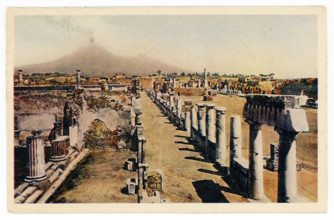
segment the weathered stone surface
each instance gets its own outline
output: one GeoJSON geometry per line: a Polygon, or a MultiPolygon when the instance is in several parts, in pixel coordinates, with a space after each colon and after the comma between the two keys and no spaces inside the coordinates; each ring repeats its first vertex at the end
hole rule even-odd
{"type": "Polygon", "coordinates": [[[34,181],[42,181],[46,179],[45,164],[45,160],[44,143],[43,138],[40,134],[40,131],[33,131],[31,136],[27,138],[27,143],[26,143],[28,150],[28,175],[25,180],[25,181],[29,182],[34,181]]]}
{"type": "Polygon", "coordinates": [[[263,174],[263,158],[262,147],[263,149],[262,142],[262,132],[261,128],[262,124],[254,123],[250,123],[250,130],[249,157],[249,178],[248,182],[249,186],[249,190],[248,193],[250,198],[259,200],[260,199],[264,198],[263,174]]]}
{"type": "Polygon", "coordinates": [[[301,96],[277,95],[247,95],[247,102],[244,107],[243,115],[246,120],[262,124],[266,124],[270,126],[292,132],[305,132],[309,131],[305,110],[301,109],[300,110],[301,96]]]}
{"type": "Polygon", "coordinates": [[[226,161],[227,157],[226,135],[226,123],[225,118],[226,108],[224,107],[216,107],[216,151],[215,160],[219,160],[221,161],[220,165],[226,167],[227,165],[226,161]]]}
{"type": "Polygon", "coordinates": [[[197,104],[198,110],[197,114],[198,122],[198,130],[199,134],[203,136],[204,137],[206,136],[205,119],[205,108],[204,104],[200,103],[197,104]]]}

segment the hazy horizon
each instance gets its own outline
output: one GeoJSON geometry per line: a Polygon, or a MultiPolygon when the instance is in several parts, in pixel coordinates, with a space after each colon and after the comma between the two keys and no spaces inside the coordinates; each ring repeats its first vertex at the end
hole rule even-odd
{"type": "Polygon", "coordinates": [[[284,78],[317,77],[317,17],[309,15],[179,15],[175,16],[163,15],[127,15],[115,16],[16,16],[14,29],[14,66],[20,66],[51,61],[68,54],[75,50],[91,44],[92,38],[96,44],[102,46],[115,55],[135,57],[142,54],[181,68],[199,72],[206,68],[208,72],[218,72],[222,74],[252,74],[256,75],[274,73],[276,78],[284,78]]]}

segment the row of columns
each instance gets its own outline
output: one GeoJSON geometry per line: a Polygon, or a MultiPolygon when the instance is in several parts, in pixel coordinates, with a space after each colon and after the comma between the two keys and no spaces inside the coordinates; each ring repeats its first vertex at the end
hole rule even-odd
{"type": "MultiPolygon", "coordinates": [[[[230,119],[230,160],[228,165],[227,161],[226,128],[225,126],[226,122],[225,115],[226,109],[223,107],[217,107],[213,104],[209,104],[197,103],[198,112],[193,105],[190,112],[185,112],[185,130],[188,131],[192,139],[196,139],[197,135],[202,137],[204,150],[207,155],[210,150],[210,143],[215,143],[215,154],[213,158],[222,166],[226,167],[229,166],[239,158],[242,158],[242,150],[241,139],[242,135],[241,128],[241,120],[240,116],[232,116],[230,119]],[[213,117],[216,110],[216,118],[213,117]]],[[[275,129],[279,135],[279,151],[278,186],[278,202],[291,202],[295,200],[297,195],[296,160],[296,136],[299,132],[308,131],[308,127],[306,118],[305,111],[301,109],[295,109],[294,104],[299,102],[290,102],[294,97],[276,96],[279,100],[284,99],[288,100],[286,105],[291,105],[291,109],[284,110],[284,117],[269,117],[273,120],[288,120],[283,122],[275,121],[267,124],[271,126],[275,125],[275,129]],[[300,122],[300,118],[305,119],[300,122]]],[[[248,196],[253,199],[262,199],[266,196],[264,194],[263,177],[262,123],[267,120],[265,116],[258,113],[257,108],[261,112],[262,107],[253,108],[252,105],[247,102],[244,109],[244,114],[245,120],[249,125],[249,157],[247,169],[248,169],[248,196]]],[[[170,97],[169,107],[173,106],[174,96],[172,93],[170,97]]],[[[167,106],[165,101],[158,98],[158,100],[163,106],[167,106]]],[[[281,111],[273,108],[272,112],[276,113],[281,111]]],[[[182,102],[177,99],[177,103],[182,102]]],[[[266,105],[266,101],[261,105],[266,105]]]]}
{"type": "Polygon", "coordinates": [[[142,189],[146,189],[147,179],[147,171],[149,166],[145,163],[145,145],[146,141],[145,137],[143,133],[142,118],[142,113],[140,109],[136,109],[135,112],[136,113],[135,120],[136,131],[135,132],[135,138],[137,153],[138,182],[138,186],[139,194],[138,192],[139,197],[138,201],[140,202],[140,197],[141,191],[142,189]]]}
{"type": "MultiPolygon", "coordinates": [[[[232,116],[230,119],[230,164],[226,163],[227,157],[226,135],[225,120],[225,107],[216,107],[215,109],[213,104],[204,104],[201,103],[197,104],[198,109],[197,114],[194,105],[191,110],[191,128],[197,130],[199,135],[205,138],[204,152],[208,155],[208,145],[209,141],[216,143],[216,155],[214,159],[223,167],[230,166],[234,159],[242,157],[242,152],[241,139],[242,135],[241,130],[241,120],[240,116],[232,116]],[[216,111],[216,128],[214,124],[214,108],[216,111]]],[[[298,133],[284,131],[276,129],[280,135],[279,142],[279,159],[278,182],[278,202],[291,202],[295,200],[297,195],[296,160],[296,142],[295,137],[298,133]]],[[[249,134],[249,165],[248,188],[248,196],[253,199],[259,200],[264,198],[263,165],[262,124],[246,120],[250,127],[249,134]]],[[[194,139],[194,132],[191,132],[192,139],[194,139]]]]}

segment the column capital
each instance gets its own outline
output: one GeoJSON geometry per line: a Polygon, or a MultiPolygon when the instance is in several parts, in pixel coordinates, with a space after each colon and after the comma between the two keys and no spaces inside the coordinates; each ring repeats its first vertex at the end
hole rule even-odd
{"type": "Polygon", "coordinates": [[[224,116],[226,112],[226,108],[224,107],[216,107],[215,109],[218,114],[224,114],[224,116]]]}
{"type": "Polygon", "coordinates": [[[205,103],[204,106],[210,109],[213,109],[215,106],[215,104],[211,103],[205,103]]]}
{"type": "Polygon", "coordinates": [[[205,104],[203,103],[198,103],[196,104],[198,108],[202,108],[205,107],[205,104]]]}

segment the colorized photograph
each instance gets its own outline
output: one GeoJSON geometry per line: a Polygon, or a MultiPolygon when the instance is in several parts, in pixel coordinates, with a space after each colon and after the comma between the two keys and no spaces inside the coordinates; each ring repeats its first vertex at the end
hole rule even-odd
{"type": "MultiPolygon", "coordinates": [[[[326,78],[320,54],[327,52],[318,43],[325,33],[318,27],[326,22],[319,18],[326,13],[315,6],[315,13],[304,12],[300,6],[295,14],[283,7],[273,7],[266,13],[255,13],[249,8],[250,13],[225,13],[229,8],[193,8],[173,9],[163,8],[148,8],[148,12],[140,8],[122,9],[92,13],[87,9],[68,9],[63,13],[59,8],[47,14],[47,9],[9,9],[7,36],[11,42],[7,44],[9,62],[7,77],[7,105],[12,115],[9,121],[8,151],[11,158],[9,165],[9,200],[20,207],[31,204],[57,205],[118,203],[123,204],[149,203],[182,204],[211,203],[223,208],[228,203],[257,205],[259,211],[265,211],[261,204],[274,204],[283,203],[317,205],[320,200],[319,185],[326,185],[325,181],[318,178],[320,161],[319,152],[328,150],[326,141],[319,144],[319,109],[322,108],[320,90],[326,78]]],[[[323,171],[327,177],[327,167],[322,166],[323,171]]]]}

